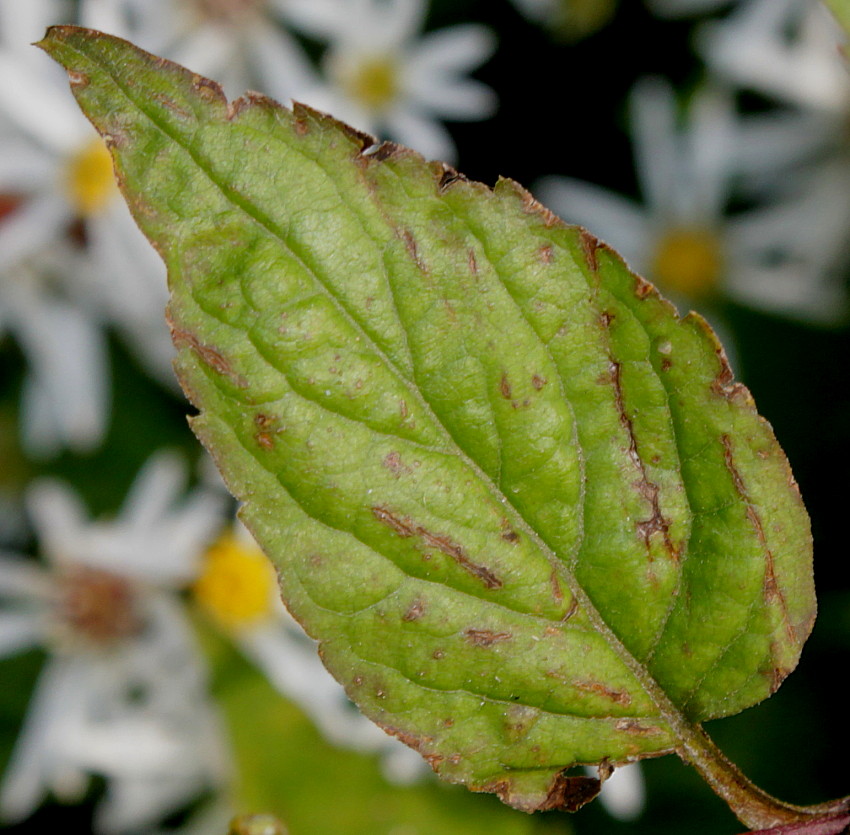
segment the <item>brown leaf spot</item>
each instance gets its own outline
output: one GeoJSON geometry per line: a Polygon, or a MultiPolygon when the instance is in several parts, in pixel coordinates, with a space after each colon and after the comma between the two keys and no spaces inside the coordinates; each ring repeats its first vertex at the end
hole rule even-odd
{"type": "Polygon", "coordinates": [[[420,618],[425,610],[425,602],[420,598],[416,598],[411,603],[402,617],[402,620],[406,622],[411,622],[420,618]]]}
{"type": "Polygon", "coordinates": [[[630,705],[632,700],[630,695],[627,691],[617,690],[608,687],[600,682],[592,681],[573,681],[572,683],[575,688],[581,691],[601,697],[622,706],[626,706],[630,705]]]}
{"type": "Polygon", "coordinates": [[[217,101],[224,101],[225,97],[222,89],[220,85],[212,80],[196,74],[192,78],[192,86],[200,98],[208,102],[217,101]]]}
{"type": "Polygon", "coordinates": [[[636,298],[643,299],[657,291],[654,285],[637,275],[634,276],[635,282],[635,288],[634,290],[636,298]]]}
{"type": "Polygon", "coordinates": [[[460,567],[479,580],[489,589],[498,589],[502,587],[503,583],[490,569],[471,560],[462,547],[444,535],[435,534],[406,518],[401,518],[385,507],[375,506],[370,509],[374,517],[380,522],[388,526],[398,535],[405,538],[415,536],[420,537],[426,545],[431,547],[452,558],[460,567]]]}
{"type": "Polygon", "coordinates": [[[274,438],[268,433],[264,432],[256,433],[254,437],[257,443],[266,450],[272,450],[274,447],[274,438]]]}
{"type": "Polygon", "coordinates": [[[600,779],[583,775],[567,776],[565,772],[561,772],[556,777],[546,797],[537,808],[537,811],[544,811],[557,810],[575,812],[595,798],[600,792],[602,783],[600,779]]]}
{"type": "Polygon", "coordinates": [[[454,726],[455,722],[453,718],[449,717],[444,719],[442,723],[444,727],[450,728],[454,726]]]}
{"type": "Polygon", "coordinates": [[[392,451],[385,456],[381,464],[392,473],[397,478],[412,472],[411,468],[404,464],[401,459],[400,454],[396,451],[392,451]]]}
{"type": "Polygon", "coordinates": [[[90,77],[85,73],[68,69],[68,75],[70,86],[73,88],[85,88],[90,82],[90,77]]]}
{"type": "Polygon", "coordinates": [[[541,262],[548,265],[552,263],[554,259],[554,251],[551,244],[547,244],[540,247],[537,251],[538,257],[541,262]]]}
{"type": "Polygon", "coordinates": [[[450,166],[442,163],[442,172],[440,176],[438,187],[440,194],[444,193],[450,186],[457,182],[468,182],[467,178],[450,166]]]}
{"type": "Polygon", "coordinates": [[[476,258],[475,253],[473,249],[468,249],[468,265],[470,273],[474,276],[478,277],[478,267],[476,258]]]}
{"type": "Polygon", "coordinates": [[[547,379],[535,373],[532,377],[532,385],[535,390],[540,391],[546,384],[548,382],[547,379]]]}
{"type": "Polygon", "coordinates": [[[445,652],[440,649],[436,649],[432,654],[432,659],[439,660],[445,657],[445,652]]]}
{"type": "Polygon", "coordinates": [[[520,538],[518,533],[513,530],[505,530],[500,534],[500,538],[505,541],[510,543],[514,543],[518,542],[520,538]]]}
{"type": "Polygon", "coordinates": [[[512,637],[511,633],[501,632],[494,632],[490,630],[481,630],[469,628],[464,631],[464,637],[467,642],[474,646],[483,647],[489,647],[497,643],[510,640],[512,637]]]}
{"type": "Polygon", "coordinates": [[[586,262],[591,272],[597,272],[599,267],[598,262],[597,251],[602,245],[599,240],[585,229],[581,228],[579,231],[579,243],[586,262]]]}
{"type": "Polygon", "coordinates": [[[768,545],[761,519],[755,507],[751,502],[746,486],[734,460],[732,442],[729,436],[724,434],[720,437],[724,450],[724,463],[731,477],[735,490],[746,504],[746,515],[755,532],[765,556],[765,573],[763,583],[763,598],[768,605],[778,604],[785,627],[786,634],[791,642],[796,643],[799,637],[791,622],[785,598],[776,578],[774,557],[768,545]]]}
{"type": "Polygon", "coordinates": [[[257,413],[254,418],[254,422],[259,429],[264,430],[269,429],[275,423],[273,418],[263,413],[257,413]]]}
{"type": "Polygon", "coordinates": [[[507,376],[506,372],[503,372],[501,376],[499,387],[500,392],[503,398],[510,400],[512,397],[512,389],[507,376]]]}
{"type": "Polygon", "coordinates": [[[625,718],[615,721],[614,726],[616,730],[631,734],[639,735],[652,734],[656,732],[655,728],[642,725],[638,720],[625,718]]]}
{"type": "Polygon", "coordinates": [[[172,340],[177,348],[182,343],[189,345],[197,353],[204,363],[218,373],[229,378],[238,386],[244,388],[248,385],[247,381],[239,375],[235,374],[229,362],[216,348],[202,344],[193,333],[178,328],[172,324],[171,330],[172,340]]]}

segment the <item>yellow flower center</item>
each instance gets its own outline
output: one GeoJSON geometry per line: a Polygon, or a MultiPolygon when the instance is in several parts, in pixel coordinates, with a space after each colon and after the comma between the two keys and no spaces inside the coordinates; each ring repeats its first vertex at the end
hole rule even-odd
{"type": "Polygon", "coordinates": [[[388,57],[383,56],[364,59],[354,68],[347,79],[346,87],[350,95],[369,110],[378,112],[386,108],[396,97],[398,93],[398,75],[397,68],[393,60],[388,57]]]}
{"type": "Polygon", "coordinates": [[[672,229],[663,234],[657,244],[651,268],[654,280],[663,287],[694,299],[703,299],[713,294],[720,280],[723,267],[723,256],[721,244],[716,235],[707,229],[681,227],[672,229]]]}
{"type": "Polygon", "coordinates": [[[88,644],[104,647],[114,644],[139,632],[144,624],[138,608],[136,593],[131,583],[124,578],[106,571],[82,566],[72,566],[62,571],[59,576],[57,613],[60,626],[69,640],[78,639],[88,644]]]}
{"type": "Polygon", "coordinates": [[[225,627],[238,628],[250,625],[270,615],[276,584],[275,573],[270,562],[257,546],[243,543],[231,533],[222,536],[206,553],[204,570],[194,586],[194,595],[200,605],[225,627]]]}
{"type": "Polygon", "coordinates": [[[104,143],[100,138],[96,138],[77,151],[69,160],[67,171],[67,185],[69,198],[78,215],[83,217],[98,213],[115,194],[116,188],[111,157],[104,143]]]}

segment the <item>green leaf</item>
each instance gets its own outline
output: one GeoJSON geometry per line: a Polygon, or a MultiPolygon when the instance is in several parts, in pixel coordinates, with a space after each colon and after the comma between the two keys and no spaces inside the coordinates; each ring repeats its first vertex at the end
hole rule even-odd
{"type": "Polygon", "coordinates": [[[509,179],[489,188],[391,143],[375,146],[371,138],[298,104],[292,112],[255,93],[228,104],[216,84],[119,40],[71,27],[55,27],[40,45],[68,69],[76,98],[112,150],[117,176],[135,217],[168,264],[172,297],[170,311],[181,382],[200,414],[192,424],[243,504],[243,518],[277,566],[288,608],[321,643],[322,659],[367,716],[421,752],[439,774],[529,811],[571,804],[565,770],[576,763],[619,763],[674,751],[698,763],[713,785],[729,764],[710,753],[697,722],[737,712],[771,694],[796,664],[815,613],[808,520],[785,457],[746,389],[734,381],[721,347],[703,319],[693,313],[683,318],[613,252],[581,229],[566,226],[509,179]]]}

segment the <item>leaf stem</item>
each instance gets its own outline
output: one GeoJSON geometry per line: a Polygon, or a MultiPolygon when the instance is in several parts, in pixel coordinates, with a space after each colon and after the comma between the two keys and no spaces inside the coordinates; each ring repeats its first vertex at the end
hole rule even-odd
{"type": "Polygon", "coordinates": [[[763,829],[808,821],[821,817],[838,814],[850,810],[850,796],[811,806],[797,806],[783,802],[773,797],[755,785],[722,753],[699,725],[691,725],[686,728],[678,728],[683,747],[678,751],[680,757],[695,768],[716,794],[723,799],[741,822],[751,829],[763,829]]]}

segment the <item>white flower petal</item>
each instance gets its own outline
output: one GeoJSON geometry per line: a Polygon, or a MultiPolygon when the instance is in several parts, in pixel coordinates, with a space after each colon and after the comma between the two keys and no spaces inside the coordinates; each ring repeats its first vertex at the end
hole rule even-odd
{"type": "Polygon", "coordinates": [[[302,49],[295,40],[284,31],[266,24],[256,26],[251,41],[251,57],[258,77],[262,82],[262,92],[287,105],[291,99],[298,97],[302,91],[309,90],[319,82],[316,73],[302,49]]]}
{"type": "Polygon", "coordinates": [[[676,103],[672,88],[667,81],[658,77],[645,77],[635,84],[629,97],[629,112],[636,169],[644,199],[651,213],[657,216],[669,213],[676,188],[676,166],[680,156],[676,128],[676,103]]]}
{"type": "Polygon", "coordinates": [[[5,658],[37,646],[43,638],[43,625],[41,619],[31,611],[17,610],[0,610],[0,658],[5,658]]]}
{"type": "Polygon", "coordinates": [[[393,139],[418,151],[427,159],[441,160],[451,164],[456,160],[456,148],[448,131],[437,121],[409,107],[397,107],[385,116],[387,130],[393,139]]]}
{"type": "Polygon", "coordinates": [[[65,73],[48,61],[44,62],[43,71],[36,73],[30,62],[24,61],[5,50],[0,50],[0,113],[45,147],[59,154],[68,154],[95,134],[67,92],[67,81],[65,73]]]}
{"type": "Polygon", "coordinates": [[[26,201],[0,223],[0,273],[19,266],[26,259],[35,255],[61,237],[71,219],[70,207],[62,195],[45,193],[26,201]]]}
{"type": "Polygon", "coordinates": [[[50,590],[50,581],[47,573],[39,566],[32,561],[27,559],[0,552],[0,597],[10,597],[29,599],[42,599],[48,595],[50,590]]]}
{"type": "Polygon", "coordinates": [[[453,26],[424,35],[416,44],[409,59],[409,65],[414,71],[424,73],[457,74],[469,72],[484,63],[495,51],[498,41],[492,30],[485,26],[476,24],[466,24],[453,26]]]}
{"type": "Polygon", "coordinates": [[[616,768],[610,778],[603,783],[599,800],[610,814],[615,818],[622,821],[632,821],[639,817],[645,807],[645,788],[642,770],[638,763],[616,768]]]}
{"type": "Polygon", "coordinates": [[[27,715],[0,785],[0,814],[8,822],[18,822],[32,813],[52,787],[59,767],[52,745],[56,733],[61,736],[65,725],[76,718],[74,712],[79,706],[78,692],[79,672],[70,659],[54,658],[47,661],[32,695],[27,715]]]}

